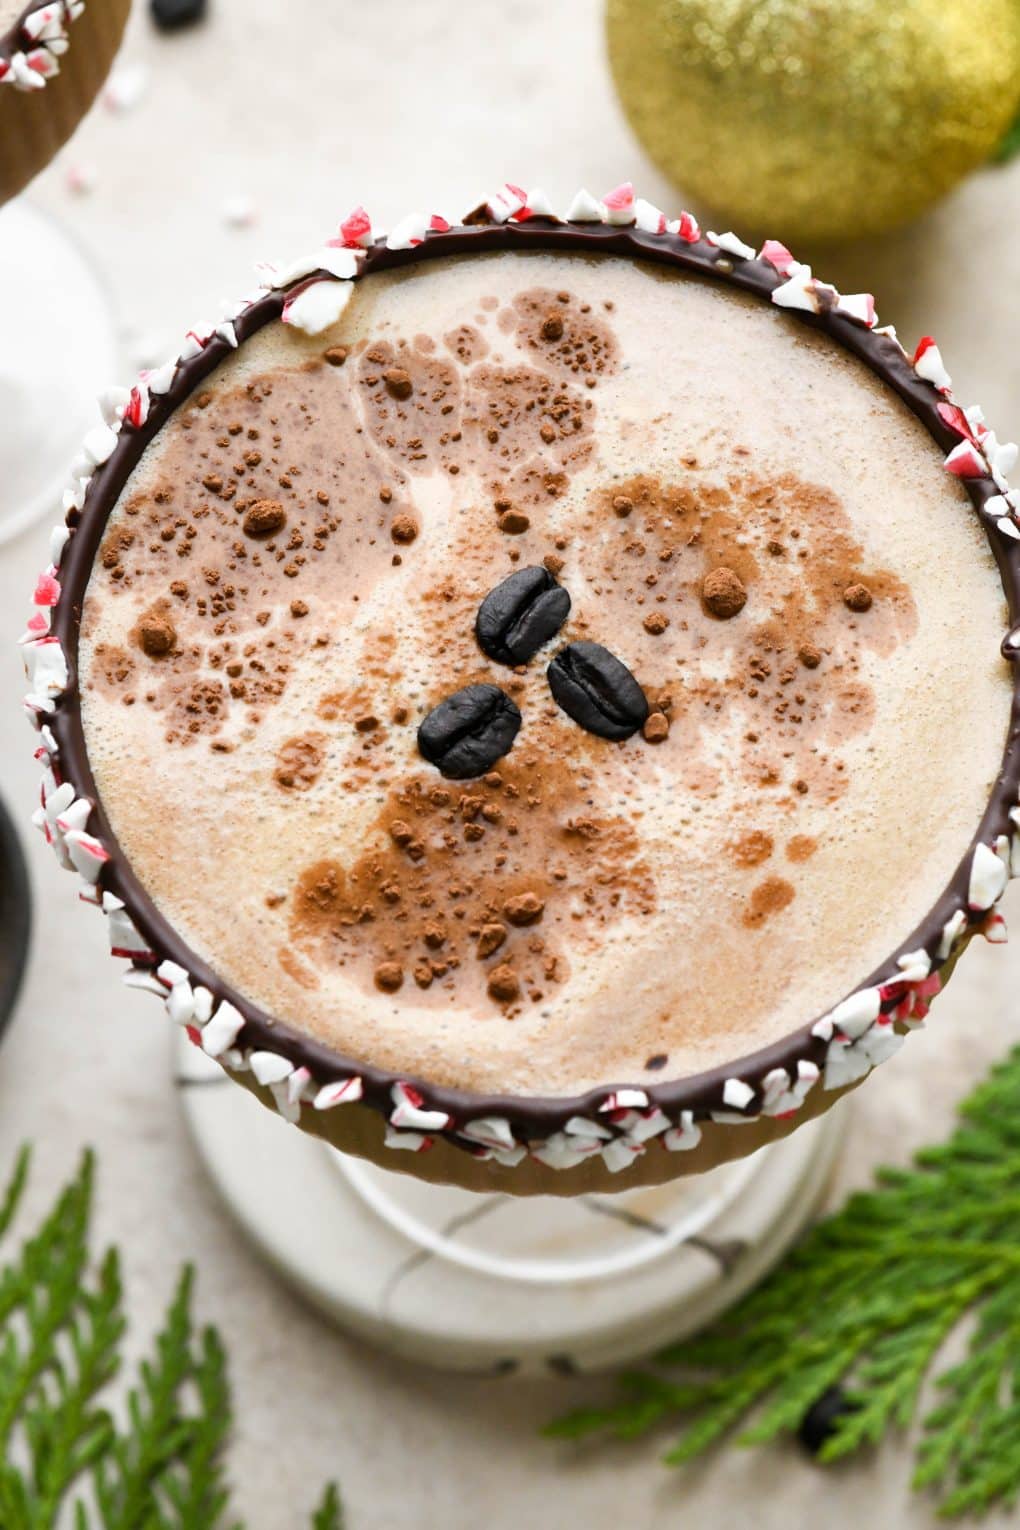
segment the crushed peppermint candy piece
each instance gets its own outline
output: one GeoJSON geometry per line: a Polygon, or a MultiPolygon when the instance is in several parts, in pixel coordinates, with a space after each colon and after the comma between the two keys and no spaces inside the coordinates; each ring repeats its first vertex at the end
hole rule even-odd
{"type": "Polygon", "coordinates": [[[294,1065],[281,1055],[270,1051],[256,1051],[251,1052],[248,1060],[252,1073],[259,1084],[266,1087],[283,1082],[294,1072],[294,1065]]]}
{"type": "Polygon", "coordinates": [[[409,1128],[426,1132],[442,1131],[451,1125],[451,1117],[445,1112],[425,1109],[422,1094],[412,1086],[404,1082],[398,1082],[392,1087],[391,1096],[395,1107],[389,1118],[391,1125],[398,1128],[409,1128]]]}
{"type": "Polygon", "coordinates": [[[796,263],[792,254],[785,245],[775,239],[768,239],[764,242],[758,258],[771,264],[780,275],[788,275],[796,263]]]}
{"type": "Polygon", "coordinates": [[[603,1146],[601,1156],[606,1168],[612,1173],[617,1173],[626,1169],[647,1150],[642,1143],[617,1138],[603,1146]]]}
{"type": "Polygon", "coordinates": [[[361,1078],[356,1076],[345,1079],[337,1080],[322,1086],[315,1095],[313,1101],[313,1108],[319,1112],[343,1104],[355,1103],[363,1098],[363,1086],[361,1078]]]}
{"type": "Polygon", "coordinates": [[[527,193],[521,188],[506,182],[500,189],[486,204],[492,220],[497,223],[504,223],[513,216],[524,211],[527,206],[527,193]]]}
{"type": "Polygon", "coordinates": [[[548,195],[540,186],[527,191],[526,204],[515,216],[517,221],[523,221],[528,218],[536,217],[550,219],[555,219],[556,215],[548,195]]]}
{"type": "Polygon", "coordinates": [[[149,77],[147,69],[139,63],[125,63],[115,67],[108,80],[102,94],[103,105],[109,110],[117,114],[124,114],[134,109],[142,100],[148,89],[149,77]]]}
{"type": "Polygon", "coordinates": [[[244,1024],[243,1015],[228,1001],[223,999],[201,1033],[201,1044],[204,1051],[211,1057],[219,1058],[234,1044],[244,1024]]]}
{"type": "Polygon", "coordinates": [[[738,1078],[732,1077],[726,1079],[723,1090],[723,1101],[725,1105],[734,1109],[743,1110],[750,1104],[754,1097],[755,1090],[744,1081],[738,1078]]]}
{"type": "Polygon", "coordinates": [[[980,450],[971,442],[964,440],[945,457],[944,466],[945,470],[955,476],[966,479],[986,476],[988,472],[988,465],[980,450]]]}
{"type": "Polygon", "coordinates": [[[725,252],[746,260],[754,259],[756,253],[753,247],[747,244],[731,231],[720,234],[710,231],[706,231],[705,238],[707,242],[725,252]]]}
{"type": "Polygon", "coordinates": [[[972,859],[968,890],[968,906],[972,911],[981,912],[988,910],[997,902],[1005,890],[1009,876],[1009,868],[994,848],[980,842],[976,847],[972,859]]]}
{"type": "Polygon", "coordinates": [[[678,236],[687,243],[697,243],[701,238],[701,232],[699,224],[692,214],[683,211],[677,219],[667,221],[667,231],[678,236]]]}
{"type": "Polygon", "coordinates": [[[774,289],[771,295],[771,300],[776,306],[818,313],[819,303],[816,286],[810,266],[794,262],[788,268],[788,280],[774,289]]]}
{"type": "Polygon", "coordinates": [[[257,216],[254,200],[250,196],[243,194],[235,194],[224,201],[222,210],[225,224],[229,227],[241,229],[253,226],[257,216]]]}
{"type": "Polygon", "coordinates": [[[566,221],[571,222],[603,222],[603,211],[602,204],[595,199],[587,190],[582,188],[575,195],[566,214],[566,221]]]}
{"type": "Polygon", "coordinates": [[[88,196],[95,188],[98,181],[98,175],[94,165],[86,163],[76,163],[69,166],[65,175],[65,184],[68,191],[74,196],[88,196]]]}
{"type": "Polygon", "coordinates": [[[874,297],[868,293],[839,295],[835,304],[836,312],[868,328],[873,328],[876,323],[876,315],[874,297]]]}
{"type": "Polygon", "coordinates": [[[692,1150],[698,1146],[702,1135],[701,1127],[694,1120],[692,1111],[686,1110],[681,1112],[679,1123],[664,1134],[661,1140],[665,1148],[671,1152],[692,1150]]]}
{"type": "Polygon", "coordinates": [[[339,242],[342,246],[352,248],[363,248],[371,245],[373,237],[371,220],[364,207],[358,206],[340,223],[340,237],[339,242]]]}
{"type": "Polygon", "coordinates": [[[412,213],[397,223],[386,239],[386,248],[392,250],[408,249],[417,246],[423,242],[429,229],[430,220],[426,215],[412,213]]]}
{"type": "Polygon", "coordinates": [[[629,1109],[644,1109],[648,1107],[649,1101],[648,1094],[641,1088],[622,1088],[607,1095],[606,1099],[599,1107],[600,1113],[605,1113],[629,1109]]]}
{"type": "Polygon", "coordinates": [[[665,234],[667,230],[667,220],[665,214],[652,204],[641,198],[637,198],[634,203],[634,217],[635,225],[639,231],[655,234],[665,234]]]}
{"type": "Polygon", "coordinates": [[[933,337],[925,335],[918,343],[912,358],[912,365],[917,375],[930,383],[939,391],[948,392],[951,387],[951,379],[944,365],[940,350],[933,337]]]}
{"type": "Polygon", "coordinates": [[[608,193],[603,199],[602,204],[605,210],[604,219],[609,225],[626,226],[635,223],[635,199],[633,185],[629,182],[625,182],[608,193]]]}
{"type": "Polygon", "coordinates": [[[489,1148],[512,1150],[517,1146],[510,1123],[503,1117],[484,1117],[464,1124],[459,1129],[459,1135],[489,1148]]]}
{"type": "Polygon", "coordinates": [[[297,295],[285,302],[282,313],[282,321],[310,335],[316,335],[335,324],[347,306],[353,293],[353,286],[349,281],[335,280],[321,280],[304,287],[297,295]]]}
{"type": "Polygon", "coordinates": [[[429,1150],[434,1144],[434,1139],[430,1136],[417,1132],[396,1129],[392,1126],[387,1126],[384,1139],[384,1146],[393,1149],[420,1152],[429,1150]]]}

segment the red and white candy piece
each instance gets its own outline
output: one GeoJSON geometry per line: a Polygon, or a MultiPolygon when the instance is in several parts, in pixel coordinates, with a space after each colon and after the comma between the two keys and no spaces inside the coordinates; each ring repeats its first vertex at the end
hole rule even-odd
{"type": "Polygon", "coordinates": [[[944,469],[954,476],[964,479],[969,479],[988,476],[988,464],[979,448],[972,441],[964,440],[948,454],[944,462],[944,469]]]}
{"type": "Polygon", "coordinates": [[[1003,858],[995,849],[984,843],[978,843],[972,858],[967,897],[968,906],[972,912],[983,912],[989,910],[999,899],[1005,890],[1009,876],[1009,868],[1003,858]]]}
{"type": "Polygon", "coordinates": [[[568,1169],[576,1166],[602,1151],[604,1143],[600,1137],[593,1135],[585,1137],[563,1131],[552,1135],[544,1141],[529,1143],[529,1151],[532,1158],[547,1167],[558,1170],[568,1169]]]}
{"type": "Polygon", "coordinates": [[[945,367],[940,350],[932,336],[924,336],[918,343],[912,358],[912,365],[917,375],[930,383],[940,392],[948,392],[951,387],[951,378],[945,367]]]}
{"type": "Polygon", "coordinates": [[[667,233],[667,220],[665,214],[652,204],[644,199],[638,197],[634,203],[634,224],[639,231],[661,235],[667,233]]]}
{"type": "Polygon", "coordinates": [[[667,1131],[661,1139],[665,1148],[669,1151],[689,1151],[697,1147],[701,1139],[702,1133],[700,1125],[694,1121],[693,1112],[689,1110],[681,1111],[680,1119],[676,1126],[667,1131]]]}
{"type": "Polygon", "coordinates": [[[337,322],[353,295],[353,287],[350,281],[324,280],[311,283],[285,302],[282,313],[282,321],[312,336],[317,335],[337,322]]]}
{"type": "Polygon", "coordinates": [[[629,1139],[617,1138],[605,1145],[601,1151],[602,1160],[609,1172],[618,1173],[626,1169],[647,1150],[643,1144],[629,1139]]]}
{"type": "Polygon", "coordinates": [[[373,235],[370,216],[363,207],[358,206],[340,223],[338,240],[329,242],[350,248],[366,248],[372,243],[373,235]]]}
{"type": "Polygon", "coordinates": [[[667,231],[679,237],[687,243],[695,243],[701,239],[701,232],[699,224],[692,214],[685,211],[681,213],[678,219],[667,221],[667,231]]]}
{"type": "Polygon", "coordinates": [[[606,1113],[631,1109],[639,1110],[647,1108],[649,1104],[648,1094],[641,1088],[622,1088],[608,1094],[603,1102],[598,1108],[600,1113],[606,1113]]]}
{"type": "Polygon", "coordinates": [[[635,197],[633,185],[629,182],[625,182],[613,189],[603,198],[604,220],[607,224],[617,226],[629,226],[635,222],[635,197]]]}
{"type": "Polygon", "coordinates": [[[384,1138],[384,1145],[388,1148],[416,1152],[424,1152],[432,1148],[434,1144],[434,1138],[428,1135],[413,1131],[397,1129],[391,1126],[387,1126],[384,1138]]]}
{"type": "Polygon", "coordinates": [[[745,260],[755,259],[755,249],[743,241],[732,231],[727,231],[721,234],[706,230],[705,241],[727,253],[745,260]]]}
{"type": "Polygon", "coordinates": [[[601,203],[589,193],[586,189],[582,188],[575,195],[566,213],[566,222],[603,222],[603,208],[601,203]]]}
{"type": "Polygon", "coordinates": [[[969,923],[966,913],[962,910],[957,910],[944,925],[937,952],[937,959],[944,962],[952,954],[960,940],[967,931],[969,923]]]}
{"type": "Polygon", "coordinates": [[[809,265],[793,262],[787,269],[787,280],[772,291],[771,300],[776,306],[818,313],[820,307],[812,271],[809,265]]]}
{"type": "Polygon", "coordinates": [[[391,1088],[391,1097],[395,1106],[389,1117],[391,1126],[398,1128],[408,1128],[425,1132],[446,1130],[452,1123],[452,1119],[446,1112],[424,1109],[424,1099],[419,1091],[406,1082],[398,1082],[391,1088]]]}
{"type": "Polygon", "coordinates": [[[772,265],[779,274],[785,276],[789,274],[797,263],[788,248],[779,241],[772,239],[766,239],[759,254],[760,259],[772,265]]]}
{"type": "Polygon", "coordinates": [[[294,1072],[294,1065],[286,1058],[279,1054],[266,1050],[253,1050],[248,1057],[249,1066],[257,1082],[264,1087],[284,1082],[294,1072]]]}
{"type": "Polygon", "coordinates": [[[743,1080],[735,1077],[726,1078],[723,1089],[723,1103],[729,1108],[743,1111],[753,1101],[755,1090],[743,1080]]]}
{"type": "Polygon", "coordinates": [[[510,183],[505,183],[486,204],[490,215],[494,222],[502,224],[517,214],[524,212],[527,208],[527,193],[521,188],[510,183]]]}
{"type": "Polygon", "coordinates": [[[355,1103],[363,1098],[363,1085],[360,1077],[355,1076],[343,1079],[336,1080],[322,1086],[315,1095],[312,1103],[315,1110],[320,1111],[344,1104],[355,1103]]]}
{"type": "Polygon", "coordinates": [[[860,990],[843,1001],[812,1027],[812,1034],[826,1041],[836,1033],[851,1039],[858,1037],[872,1024],[879,1014],[881,1005],[881,996],[879,988],[871,987],[860,990]]]}
{"type": "Polygon", "coordinates": [[[838,295],[835,305],[836,312],[867,328],[874,328],[877,318],[873,296],[869,293],[858,293],[860,294],[838,295]]]}
{"type": "Polygon", "coordinates": [[[386,239],[386,248],[390,250],[398,250],[416,247],[423,242],[430,228],[430,219],[426,214],[413,213],[398,221],[386,239]]]}
{"type": "Polygon", "coordinates": [[[71,830],[62,837],[68,855],[75,869],[87,884],[96,884],[103,867],[110,859],[109,853],[98,839],[82,830],[71,830]]]}
{"type": "Polygon", "coordinates": [[[222,1059],[225,1053],[232,1048],[244,1024],[244,1019],[240,1012],[228,1000],[222,1000],[201,1033],[201,1044],[203,1049],[209,1056],[222,1059]]]}
{"type": "Polygon", "coordinates": [[[459,1135],[470,1141],[494,1150],[512,1150],[518,1146],[509,1122],[505,1117],[483,1117],[464,1124],[458,1129],[459,1135]]]}
{"type": "Polygon", "coordinates": [[[605,1141],[612,1140],[613,1133],[600,1123],[593,1122],[582,1116],[576,1115],[567,1120],[563,1129],[568,1135],[589,1138],[595,1137],[605,1141]]]}

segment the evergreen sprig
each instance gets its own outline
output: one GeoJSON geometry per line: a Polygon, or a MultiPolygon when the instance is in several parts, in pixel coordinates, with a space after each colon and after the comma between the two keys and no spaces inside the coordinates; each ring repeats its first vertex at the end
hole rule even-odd
{"type": "Polygon", "coordinates": [[[880,1170],[876,1189],[852,1196],[841,1210],[816,1225],[768,1278],[709,1329],[662,1352],[654,1368],[621,1376],[619,1399],[607,1407],[576,1410],[546,1427],[548,1436],[576,1439],[605,1431],[627,1440],[667,1424],[681,1431],[664,1458],[670,1465],[684,1464],[727,1435],[752,1446],[798,1430],[806,1412],[835,1385],[845,1390],[846,1402],[819,1454],[829,1462],[879,1442],[889,1430],[906,1428],[918,1411],[921,1391],[946,1340],[969,1315],[973,1320],[965,1360],[937,1375],[938,1402],[925,1414],[913,1484],[936,1491],[941,1514],[949,1516],[1012,1504],[1020,1493],[1020,1047],[962,1103],[960,1124],[946,1143],[919,1152],[913,1168],[880,1170]]]}
{"type": "MultiPolygon", "coordinates": [[[[119,1351],[125,1328],[119,1256],[111,1249],[93,1270],[88,1243],[94,1173],[93,1155],[86,1153],[74,1178],[10,1264],[0,1269],[0,1525],[5,1530],[51,1530],[73,1510],[75,1530],[229,1530],[243,1530],[230,1516],[223,1457],[232,1417],[225,1353],[214,1328],[196,1335],[191,1314],[193,1271],[185,1267],[151,1357],[142,1363],[121,1424],[101,1397],[119,1370],[119,1351]]],[[[23,1147],[0,1199],[0,1241],[8,1235],[20,1208],[28,1178],[29,1151],[23,1147]]],[[[335,1484],[329,1484],[311,1522],[313,1530],[343,1530],[342,1508],[335,1484]]]]}

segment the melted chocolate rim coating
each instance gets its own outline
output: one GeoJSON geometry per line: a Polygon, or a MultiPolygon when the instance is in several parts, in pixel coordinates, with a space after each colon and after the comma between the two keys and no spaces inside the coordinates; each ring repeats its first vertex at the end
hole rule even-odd
{"type": "MultiPolygon", "coordinates": [[[[232,353],[227,340],[215,335],[198,356],[179,364],[169,393],[153,398],[143,427],[123,426],[111,458],[93,476],[83,509],[67,516],[73,532],[60,564],[62,594],[52,627],[68,658],[69,682],[48,720],[58,744],[62,778],[94,804],[90,827],[112,855],[100,875],[100,887],[118,896],[158,961],[175,961],[218,999],[231,1001],[245,1018],[236,1046],[276,1051],[323,1083],[353,1073],[363,1079],[364,1103],[388,1116],[392,1107],[391,1088],[406,1081],[423,1094],[426,1108],[444,1111],[457,1123],[490,1115],[506,1117],[519,1137],[536,1138],[562,1129],[571,1116],[594,1116],[611,1090],[637,1087],[674,1119],[682,1109],[700,1116],[722,1107],[725,1080],[737,1076],[756,1089],[746,1115],[751,1119],[760,1104],[762,1079],[774,1068],[787,1067],[795,1079],[799,1059],[824,1064],[827,1044],[806,1024],[771,1045],[695,1075],[654,1084],[645,1077],[606,1083],[574,1097],[479,1094],[404,1076],[340,1054],[260,1010],[234,990],[189,949],[144,891],[113,836],[89,765],[82,728],[77,680],[78,639],[84,595],[106,522],[142,452],[176,408],[232,353]]],[[[784,279],[764,260],[734,257],[701,239],[693,246],[678,237],[601,224],[568,224],[535,216],[520,223],[476,223],[430,234],[415,248],[392,250],[379,243],[367,249],[360,277],[441,257],[490,251],[548,249],[576,254],[634,257],[723,282],[767,301],[784,279]]],[[[971,859],[976,846],[1010,830],[1009,813],[1020,793],[1020,674],[1016,675],[1004,757],[985,812],[962,862],[926,917],[873,973],[851,991],[896,981],[898,956],[924,947],[938,970],[937,951],[947,919],[966,905],[971,859]]],[[[917,375],[896,341],[833,311],[818,314],[786,309],[784,317],[823,331],[862,362],[898,395],[947,454],[960,440],[936,412],[941,395],[917,375]]],[[[1000,572],[1012,625],[1020,611],[1020,542],[993,535],[991,518],[980,516],[1000,572]]],[[[318,277],[312,276],[260,298],[234,321],[239,344],[280,316],[286,299],[318,277]]],[[[963,483],[977,513],[998,490],[991,477],[963,483]]]]}
{"type": "MultiPolygon", "coordinates": [[[[32,0],[23,9],[6,32],[0,31],[0,59],[8,60],[13,54],[42,45],[24,38],[22,34],[22,29],[28,17],[44,7],[46,0],[32,0]]],[[[67,19],[68,31],[72,20],[68,15],[67,19]]]]}

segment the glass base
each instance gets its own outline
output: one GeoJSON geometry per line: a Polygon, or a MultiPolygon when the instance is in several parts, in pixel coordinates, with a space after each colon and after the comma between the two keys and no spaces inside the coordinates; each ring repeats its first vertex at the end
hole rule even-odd
{"type": "Polygon", "coordinates": [[[109,295],[84,255],[59,224],[20,199],[0,209],[0,291],[4,298],[0,361],[0,459],[5,467],[0,479],[0,542],[7,541],[44,516],[61,520],[61,495],[72,462],[86,433],[99,422],[95,398],[117,378],[119,354],[109,295]]]}
{"type": "Polygon", "coordinates": [[[824,1191],[843,1133],[844,1103],[772,1147],[703,1175],[612,1195],[521,1198],[436,1186],[340,1154],[275,1117],[181,1036],[175,1040],[175,1077],[190,1130],[204,1165],[231,1212],[267,1259],[314,1304],[343,1326],[405,1359],[465,1373],[509,1376],[596,1371],[625,1364],[705,1325],[760,1279],[803,1227],[824,1191]]]}

